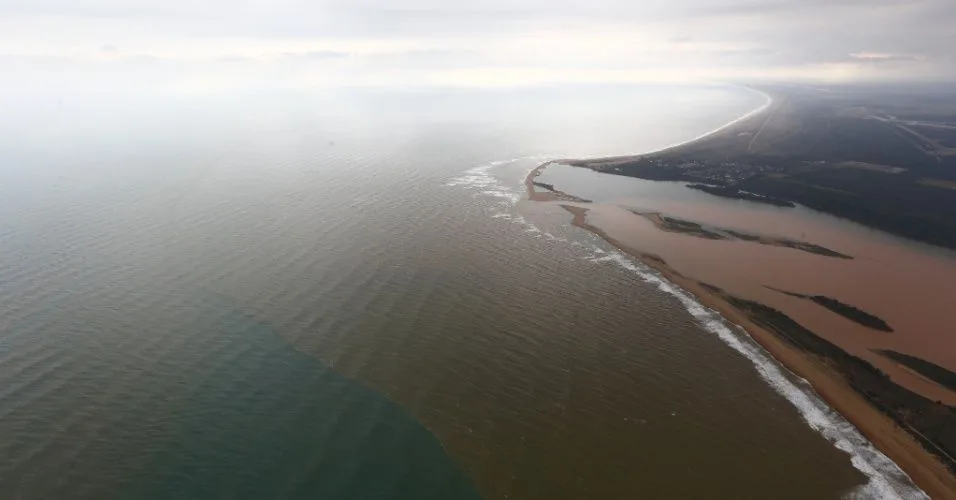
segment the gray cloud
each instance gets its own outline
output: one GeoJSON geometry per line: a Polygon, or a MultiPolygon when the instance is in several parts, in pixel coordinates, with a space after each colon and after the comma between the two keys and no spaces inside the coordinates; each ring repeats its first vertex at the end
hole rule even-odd
{"type": "Polygon", "coordinates": [[[311,51],[307,51],[302,53],[286,53],[287,56],[307,59],[312,60],[325,60],[349,57],[350,53],[342,51],[322,50],[315,50],[311,51]]]}
{"type": "MultiPolygon", "coordinates": [[[[399,4],[391,0],[234,0],[162,0],[0,0],[0,28],[9,42],[0,45],[0,53],[38,53],[46,57],[73,54],[75,47],[123,47],[122,54],[140,52],[162,58],[190,58],[212,51],[211,59],[260,59],[270,54],[299,60],[303,65],[348,65],[349,76],[376,70],[437,71],[468,68],[534,68],[566,73],[597,67],[620,71],[660,68],[673,72],[703,72],[721,78],[753,76],[768,71],[828,77],[830,69],[838,66],[860,78],[956,79],[956,0],[677,0],[668,2],[632,0],[493,0],[466,2],[450,0],[406,0],[399,4]],[[903,73],[895,70],[902,65],[910,69],[903,73]],[[106,32],[108,39],[95,38],[106,32]]],[[[120,52],[100,50],[105,56],[120,52]]]]}

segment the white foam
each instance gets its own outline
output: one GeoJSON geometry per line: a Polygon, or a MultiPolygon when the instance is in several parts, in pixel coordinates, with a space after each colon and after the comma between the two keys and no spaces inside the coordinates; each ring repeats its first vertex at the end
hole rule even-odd
{"type": "Polygon", "coordinates": [[[526,232],[541,237],[554,237],[548,233],[542,231],[518,214],[514,213],[513,208],[522,197],[521,191],[506,185],[500,181],[491,173],[493,169],[524,160],[533,160],[542,161],[544,157],[536,156],[530,156],[494,161],[473,167],[447,182],[445,186],[464,187],[473,191],[473,196],[486,199],[490,201],[499,200],[494,206],[493,218],[506,220],[526,226],[526,232]]]}
{"type": "Polygon", "coordinates": [[[501,191],[514,192],[514,190],[506,187],[490,174],[491,170],[500,166],[524,160],[539,160],[544,157],[539,156],[530,156],[526,157],[521,157],[504,160],[497,160],[470,168],[464,172],[459,176],[452,179],[445,186],[461,186],[483,188],[493,188],[492,191],[501,191]]]}

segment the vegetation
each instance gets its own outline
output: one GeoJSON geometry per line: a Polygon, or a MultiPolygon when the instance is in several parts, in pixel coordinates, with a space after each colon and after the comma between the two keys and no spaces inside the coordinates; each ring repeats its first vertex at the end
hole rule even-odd
{"type": "Polygon", "coordinates": [[[699,190],[717,196],[734,199],[738,199],[784,207],[795,207],[795,203],[785,200],[771,197],[758,195],[727,186],[715,186],[704,184],[687,184],[688,188],[699,190]]]}
{"type": "Polygon", "coordinates": [[[886,332],[893,332],[893,329],[883,320],[865,311],[832,298],[820,295],[816,295],[812,296],[778,289],[771,287],[766,287],[772,290],[794,297],[812,301],[850,320],[867,327],[886,332]]]}
{"type": "Polygon", "coordinates": [[[861,325],[877,330],[887,332],[893,332],[893,329],[883,320],[873,315],[853,306],[841,302],[835,299],[829,297],[818,295],[809,297],[809,299],[842,316],[861,325]]]}
{"type": "Polygon", "coordinates": [[[956,391],[956,373],[934,364],[919,358],[905,354],[890,350],[880,350],[879,353],[919,373],[929,379],[939,384],[952,390],[956,391]]]}
{"type": "Polygon", "coordinates": [[[707,239],[713,239],[715,240],[726,239],[724,236],[716,232],[705,229],[702,225],[690,221],[664,216],[660,216],[661,224],[664,229],[675,232],[679,232],[696,236],[707,239]]]}
{"type": "MultiPolygon", "coordinates": [[[[660,215],[656,221],[653,216],[648,217],[666,231],[686,234],[702,238],[716,240],[732,240],[736,239],[771,246],[777,246],[791,248],[815,254],[831,257],[847,259],[852,259],[853,257],[837,252],[816,244],[776,237],[762,236],[724,228],[714,227],[707,228],[696,222],[660,215]]],[[[647,217],[648,215],[635,211],[631,212],[647,217]]]]}
{"type": "Polygon", "coordinates": [[[810,243],[784,239],[778,239],[779,245],[800,250],[807,252],[830,257],[845,259],[852,259],[854,257],[834,251],[822,246],[810,243]]]}

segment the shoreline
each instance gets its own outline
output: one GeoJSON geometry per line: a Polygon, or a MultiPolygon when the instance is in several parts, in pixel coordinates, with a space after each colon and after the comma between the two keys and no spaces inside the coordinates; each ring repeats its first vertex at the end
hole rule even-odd
{"type": "Polygon", "coordinates": [[[618,162],[630,162],[645,156],[663,153],[690,145],[708,139],[749,120],[765,115],[769,118],[775,109],[781,102],[770,93],[751,87],[739,85],[730,85],[735,87],[742,88],[760,94],[766,100],[763,104],[722,125],[688,140],[679,142],[656,149],[638,154],[634,154],[584,159],[557,159],[546,162],[543,166],[552,163],[559,163],[591,168],[593,164],[606,165],[612,165],[618,162]]]}
{"type": "Polygon", "coordinates": [[[764,104],[738,117],[731,121],[692,139],[651,151],[645,152],[639,155],[629,155],[625,157],[631,159],[643,156],[665,152],[669,150],[689,145],[720,133],[752,118],[755,118],[763,114],[773,111],[775,105],[779,104],[779,99],[775,99],[770,93],[751,87],[736,85],[735,86],[755,92],[763,96],[765,100],[764,104]]]}
{"type": "MultiPolygon", "coordinates": [[[[871,445],[882,453],[909,477],[916,486],[932,498],[956,499],[956,475],[920,444],[912,434],[875,406],[850,385],[849,381],[821,358],[789,344],[782,336],[758,325],[754,319],[707,285],[679,273],[668,265],[661,257],[644,253],[616,240],[599,228],[587,222],[587,201],[553,189],[543,192],[535,191],[535,180],[547,166],[561,161],[549,161],[533,169],[525,178],[525,185],[529,201],[555,203],[573,215],[572,225],[597,235],[622,252],[638,260],[660,275],[663,279],[689,294],[700,304],[718,313],[721,318],[739,327],[765,351],[778,365],[809,382],[814,393],[827,405],[849,422],[871,445]]],[[[875,477],[865,473],[872,482],[875,477]]]]}

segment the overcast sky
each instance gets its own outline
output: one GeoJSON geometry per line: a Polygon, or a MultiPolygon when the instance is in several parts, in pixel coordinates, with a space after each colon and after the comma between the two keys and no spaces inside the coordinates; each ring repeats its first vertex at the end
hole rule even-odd
{"type": "Polygon", "coordinates": [[[956,0],[487,0],[476,2],[441,0],[0,0],[0,72],[6,81],[30,85],[47,84],[51,78],[74,79],[74,83],[143,81],[196,89],[243,85],[521,85],[551,82],[595,82],[793,79],[831,81],[862,80],[956,80],[956,0]]]}

